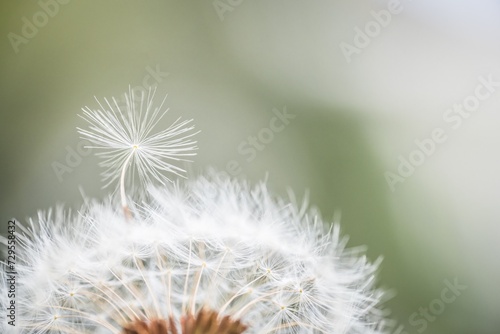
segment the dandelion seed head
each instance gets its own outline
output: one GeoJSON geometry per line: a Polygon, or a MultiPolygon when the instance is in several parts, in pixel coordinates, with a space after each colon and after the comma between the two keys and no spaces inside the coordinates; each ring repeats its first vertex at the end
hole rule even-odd
{"type": "Polygon", "coordinates": [[[132,204],[133,221],[127,225],[111,201],[103,203],[89,201],[86,206],[73,215],[59,210],[50,211],[33,222],[33,233],[19,235],[21,247],[18,254],[22,262],[17,265],[19,275],[17,303],[20,333],[141,333],[138,329],[149,326],[174,326],[180,330],[182,319],[196,319],[204,309],[206,319],[214,316],[220,326],[224,317],[247,327],[244,333],[292,333],[367,334],[384,333],[379,309],[384,292],[375,288],[375,275],[378,263],[370,264],[358,251],[345,249],[345,239],[340,237],[339,226],[327,228],[315,211],[304,211],[282,199],[271,197],[264,182],[253,187],[244,182],[222,179],[212,175],[166,186],[148,188],[147,200],[132,204]]]}
{"type": "MultiPolygon", "coordinates": [[[[16,292],[17,327],[8,327],[5,312],[0,315],[2,333],[124,334],[386,334],[381,308],[385,293],[374,285],[378,262],[369,263],[360,248],[346,249],[347,238],[341,238],[339,225],[324,222],[318,212],[308,209],[307,200],[299,205],[291,192],[289,200],[273,197],[264,182],[253,186],[246,182],[222,178],[214,171],[193,180],[170,182],[169,173],[183,176],[184,170],[174,164],[195,154],[194,127],[190,121],[176,120],[168,129],[152,132],[168,109],[163,108],[165,98],[158,107],[153,107],[154,89],[137,101],[131,91],[126,97],[126,107],[120,106],[115,99],[104,99],[97,110],[85,108],[81,117],[89,123],[88,129],[79,129],[82,138],[89,140],[101,158],[106,186],[119,182],[122,207],[117,207],[113,197],[106,201],[87,200],[78,212],[68,212],[59,207],[40,214],[29,222],[29,229],[19,225],[22,232],[17,235],[16,292]],[[125,189],[125,179],[132,186],[136,174],[143,187],[125,189]]],[[[0,293],[6,296],[10,287],[5,263],[1,263],[0,293]]],[[[0,308],[8,308],[8,299],[0,298],[0,308]]]]}

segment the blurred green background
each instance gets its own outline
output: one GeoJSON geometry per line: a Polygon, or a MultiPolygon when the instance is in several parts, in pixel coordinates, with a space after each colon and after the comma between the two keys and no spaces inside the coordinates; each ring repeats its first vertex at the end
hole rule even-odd
{"type": "Polygon", "coordinates": [[[165,125],[180,116],[195,119],[200,149],[190,173],[201,173],[211,166],[224,171],[233,159],[241,168],[235,177],[256,181],[268,177],[270,186],[277,195],[285,195],[290,187],[300,199],[308,190],[311,204],[319,208],[325,220],[332,221],[335,213],[342,212],[342,227],[352,246],[366,245],[371,260],[384,256],[379,283],[397,293],[387,304],[395,321],[392,333],[418,333],[491,334],[500,333],[499,201],[500,197],[500,95],[495,91],[455,130],[442,119],[447,110],[474,93],[480,76],[500,79],[500,3],[493,1],[400,1],[398,14],[382,17],[392,1],[253,1],[231,0],[201,1],[111,1],[45,0],[35,1],[1,2],[0,128],[0,218],[3,234],[10,217],[23,221],[60,202],[76,209],[82,202],[81,188],[89,197],[104,197],[109,191],[101,189],[99,160],[86,151],[78,153],[80,142],[75,127],[86,125],[77,115],[83,106],[96,107],[95,97],[120,97],[130,86],[140,91],[156,85],[160,96],[168,93],[167,104],[170,109],[165,125]],[[414,141],[430,138],[434,128],[444,128],[447,137],[414,173],[392,191],[385,178],[386,171],[397,173],[400,156],[407,157],[418,148],[414,141]],[[276,111],[286,109],[294,118],[250,159],[237,148],[268,126],[276,111]],[[437,308],[447,281],[468,287],[442,310],[417,325],[410,319],[425,319],[420,310],[437,308]],[[346,57],[344,43],[356,47],[356,37],[372,22],[376,22],[367,43],[346,57]]]}

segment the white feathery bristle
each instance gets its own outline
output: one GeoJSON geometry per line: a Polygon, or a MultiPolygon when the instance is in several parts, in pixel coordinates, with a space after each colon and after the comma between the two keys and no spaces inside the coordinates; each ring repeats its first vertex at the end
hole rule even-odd
{"type": "Polygon", "coordinates": [[[136,102],[132,91],[125,95],[126,101],[126,108],[121,107],[115,98],[109,100],[105,98],[103,103],[96,99],[100,109],[93,110],[88,107],[84,108],[81,117],[89,123],[89,129],[77,128],[83,139],[90,141],[93,145],[87,147],[98,150],[97,155],[104,159],[100,164],[107,169],[102,174],[106,187],[114,183],[120,178],[120,171],[129,161],[131,155],[131,165],[133,169],[128,175],[129,184],[133,183],[132,178],[137,173],[142,184],[147,184],[153,181],[163,184],[171,181],[166,174],[171,173],[184,177],[185,170],[175,165],[175,162],[188,161],[187,157],[196,155],[197,142],[191,138],[197,134],[192,124],[192,119],[183,121],[179,118],[171,124],[168,128],[152,134],[153,130],[163,116],[167,113],[168,108],[163,108],[166,96],[158,107],[153,107],[155,91],[150,89],[146,98],[144,91],[140,100],[136,102]]]}

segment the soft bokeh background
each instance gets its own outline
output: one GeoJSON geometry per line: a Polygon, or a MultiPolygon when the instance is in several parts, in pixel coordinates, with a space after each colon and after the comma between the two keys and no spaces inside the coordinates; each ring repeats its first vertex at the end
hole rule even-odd
{"type": "Polygon", "coordinates": [[[0,219],[3,233],[11,216],[23,220],[60,202],[75,208],[82,203],[81,188],[88,196],[103,197],[108,191],[100,189],[98,159],[85,153],[67,163],[67,152],[78,149],[79,141],[75,128],[85,124],[76,116],[82,106],[97,107],[93,97],[119,96],[130,87],[156,84],[161,95],[168,93],[169,115],[163,125],[179,116],[196,119],[200,149],[190,173],[204,172],[210,165],[225,171],[228,162],[236,160],[242,169],[235,177],[257,180],[267,177],[275,194],[284,195],[289,187],[300,197],[309,190],[311,203],[317,206],[328,221],[341,210],[343,231],[350,236],[350,246],[367,245],[369,258],[384,257],[379,283],[398,292],[387,304],[397,324],[393,333],[418,333],[422,327],[410,324],[410,316],[440,298],[447,279],[468,287],[429,323],[424,333],[500,334],[500,264],[498,259],[500,231],[500,92],[495,92],[456,130],[442,119],[447,109],[474,93],[480,75],[500,81],[500,5],[499,1],[441,0],[401,1],[402,10],[348,63],[340,48],[342,42],[353,44],[355,29],[374,20],[372,12],[387,9],[387,1],[123,1],[59,1],[35,1],[3,1],[0,7],[0,60],[0,158],[0,219]],[[407,158],[416,148],[414,141],[430,137],[434,128],[443,128],[449,138],[403,183],[398,183],[392,192],[385,179],[385,171],[397,172],[400,154],[407,158]],[[249,162],[237,151],[240,144],[270,125],[274,108],[296,116],[249,162]],[[35,20],[39,26],[34,32],[24,28],[29,37],[13,47],[10,32],[22,37],[24,25],[35,20]],[[41,15],[43,4],[51,4],[52,17],[41,15]],[[54,165],[70,168],[58,178],[54,165]],[[156,81],[147,76],[156,71],[156,81]]]}

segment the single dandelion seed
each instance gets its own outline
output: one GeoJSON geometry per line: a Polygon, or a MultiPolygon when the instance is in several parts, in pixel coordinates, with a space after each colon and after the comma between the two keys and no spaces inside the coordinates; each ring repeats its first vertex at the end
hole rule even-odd
{"type": "Polygon", "coordinates": [[[120,106],[115,98],[109,100],[105,98],[103,103],[96,99],[100,109],[93,110],[88,107],[84,108],[81,117],[89,123],[89,129],[77,128],[83,139],[90,141],[94,145],[87,148],[98,149],[97,155],[104,159],[100,164],[107,169],[102,174],[106,187],[118,181],[122,205],[126,215],[130,216],[125,187],[128,175],[129,184],[133,184],[133,176],[137,173],[142,184],[151,184],[153,179],[163,185],[172,180],[166,175],[170,173],[184,177],[185,170],[174,164],[180,161],[191,161],[186,158],[196,155],[197,142],[191,138],[199,132],[195,132],[192,123],[192,119],[183,121],[179,118],[166,129],[152,134],[153,129],[167,112],[169,108],[164,108],[166,95],[159,106],[153,106],[154,97],[156,89],[150,89],[146,97],[144,90],[139,101],[135,101],[134,93],[130,89],[128,94],[125,93],[126,107],[120,106]],[[130,166],[133,170],[127,173],[130,166]]]}

